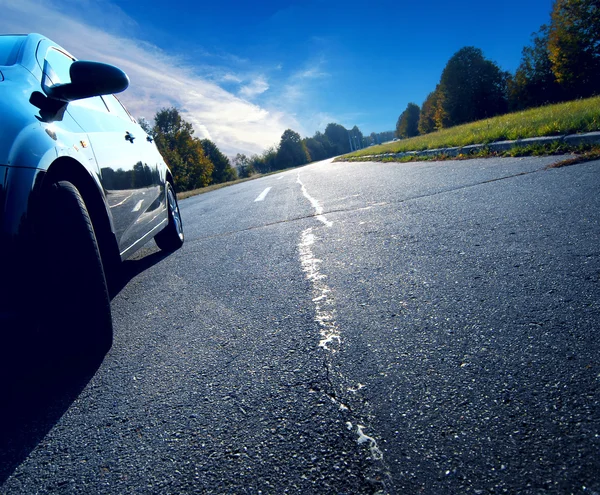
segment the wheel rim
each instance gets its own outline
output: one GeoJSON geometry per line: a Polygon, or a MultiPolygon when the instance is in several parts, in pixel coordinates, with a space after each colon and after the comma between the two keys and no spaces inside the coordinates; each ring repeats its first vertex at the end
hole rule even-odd
{"type": "Polygon", "coordinates": [[[177,234],[182,241],[184,236],[182,222],[178,205],[176,198],[171,188],[169,188],[168,193],[169,208],[172,215],[172,217],[175,227],[177,234]]]}

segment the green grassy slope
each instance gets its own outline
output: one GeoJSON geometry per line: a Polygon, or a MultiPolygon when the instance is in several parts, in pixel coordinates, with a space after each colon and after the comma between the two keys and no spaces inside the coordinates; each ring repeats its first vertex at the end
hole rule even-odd
{"type": "Polygon", "coordinates": [[[532,137],[560,135],[596,131],[600,131],[600,97],[586,99],[546,106],[508,114],[446,129],[425,135],[401,140],[367,148],[345,155],[347,157],[373,155],[385,153],[392,153],[478,144],[485,144],[496,141],[522,139],[532,137]]]}

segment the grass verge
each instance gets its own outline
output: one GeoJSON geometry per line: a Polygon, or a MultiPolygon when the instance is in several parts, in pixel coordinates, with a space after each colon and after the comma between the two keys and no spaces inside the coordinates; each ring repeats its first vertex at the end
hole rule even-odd
{"type": "MultiPolygon", "coordinates": [[[[569,158],[552,165],[547,168],[555,168],[600,159],[600,145],[585,145],[573,146],[558,142],[554,142],[547,144],[540,144],[525,146],[519,146],[503,152],[493,151],[486,147],[474,153],[462,154],[455,156],[451,156],[442,152],[435,155],[422,156],[416,155],[400,157],[384,156],[379,157],[375,156],[368,159],[369,161],[386,162],[397,162],[404,163],[418,161],[464,160],[478,158],[505,157],[537,156],[560,155],[574,155],[569,158]]],[[[345,157],[339,161],[365,161],[364,157],[345,157]]]]}
{"type": "Polygon", "coordinates": [[[550,165],[546,168],[559,168],[589,161],[600,160],[600,146],[594,146],[589,150],[587,151],[568,159],[566,159],[550,165]]]}
{"type": "Polygon", "coordinates": [[[433,133],[371,147],[340,157],[340,161],[345,160],[349,157],[355,157],[380,154],[471,145],[476,144],[487,144],[497,141],[523,139],[533,137],[551,136],[598,131],[600,127],[600,96],[558,104],[551,105],[503,115],[438,131],[433,133]]]}

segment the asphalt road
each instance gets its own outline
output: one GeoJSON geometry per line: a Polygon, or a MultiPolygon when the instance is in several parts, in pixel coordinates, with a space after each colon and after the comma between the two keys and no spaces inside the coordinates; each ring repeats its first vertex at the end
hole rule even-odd
{"type": "Polygon", "coordinates": [[[183,249],[167,257],[151,246],[123,265],[127,283],[112,299],[115,345],[97,368],[69,372],[65,377],[41,376],[4,407],[14,413],[3,423],[0,459],[0,493],[399,493],[555,493],[600,494],[600,341],[600,161],[549,170],[544,167],[561,157],[414,163],[321,163],[229,187],[180,202],[187,237],[183,249]]]}

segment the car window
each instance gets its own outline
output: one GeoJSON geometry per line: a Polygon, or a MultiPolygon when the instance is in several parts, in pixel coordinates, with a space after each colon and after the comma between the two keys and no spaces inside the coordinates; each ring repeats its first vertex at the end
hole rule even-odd
{"type": "Polygon", "coordinates": [[[50,80],[51,84],[65,84],[71,82],[70,75],[70,67],[74,60],[62,52],[54,48],[50,48],[46,54],[44,64],[44,73],[50,80]]]}
{"type": "Polygon", "coordinates": [[[72,106],[74,104],[106,113],[108,113],[108,110],[104,100],[99,95],[94,97],[86,98],[87,99],[76,100],[75,102],[71,102],[72,106]]]}
{"type": "Polygon", "coordinates": [[[13,65],[16,61],[19,51],[26,37],[24,36],[0,36],[0,65],[5,66],[13,65]]]}
{"type": "Polygon", "coordinates": [[[104,98],[105,102],[108,107],[109,111],[114,114],[125,120],[129,121],[133,120],[128,112],[121,103],[116,96],[112,95],[106,95],[102,98],[104,98]]]}

